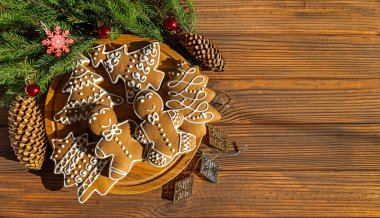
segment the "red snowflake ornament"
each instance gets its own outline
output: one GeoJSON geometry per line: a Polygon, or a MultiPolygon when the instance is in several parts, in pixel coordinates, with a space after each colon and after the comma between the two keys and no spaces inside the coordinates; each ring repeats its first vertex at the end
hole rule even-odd
{"type": "Polygon", "coordinates": [[[69,30],[63,30],[58,26],[56,26],[53,32],[48,30],[47,29],[46,34],[48,38],[43,40],[42,43],[43,45],[47,46],[47,50],[46,53],[48,54],[55,53],[55,56],[60,57],[62,53],[68,53],[69,51],[69,45],[73,43],[73,39],[68,38],[69,34],[69,30]]]}

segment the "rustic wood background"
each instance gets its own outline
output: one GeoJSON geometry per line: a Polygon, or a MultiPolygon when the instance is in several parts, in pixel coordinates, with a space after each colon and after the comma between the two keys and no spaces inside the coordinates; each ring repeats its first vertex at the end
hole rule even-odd
{"type": "Polygon", "coordinates": [[[74,189],[62,189],[61,177],[52,175],[51,160],[47,162],[42,172],[32,173],[25,170],[17,163],[8,142],[6,109],[0,111],[0,216],[83,216],[88,215],[102,216],[259,216],[346,217],[357,216],[380,217],[380,39],[378,35],[380,30],[380,1],[374,0],[196,0],[199,15],[198,30],[216,42],[224,54],[228,64],[223,74],[209,73],[217,88],[227,91],[233,97],[233,108],[218,125],[229,133],[232,138],[249,148],[238,157],[223,157],[219,159],[221,170],[219,184],[215,185],[196,179],[193,198],[177,205],[172,205],[161,199],[161,189],[133,196],[123,195],[94,196],[84,206],[77,203],[74,189]]]}

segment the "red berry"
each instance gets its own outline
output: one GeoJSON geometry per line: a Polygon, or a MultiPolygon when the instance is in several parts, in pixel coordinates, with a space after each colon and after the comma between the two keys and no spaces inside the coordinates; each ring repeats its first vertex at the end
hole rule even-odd
{"type": "Polygon", "coordinates": [[[104,39],[108,38],[109,35],[111,31],[111,28],[108,26],[104,25],[102,26],[98,29],[98,33],[100,38],[104,39]]]}
{"type": "Polygon", "coordinates": [[[28,84],[25,88],[25,92],[28,96],[33,97],[34,97],[40,94],[40,88],[37,84],[31,83],[32,84],[28,84]]]}
{"type": "Polygon", "coordinates": [[[164,21],[164,28],[168,31],[173,31],[177,29],[178,25],[177,20],[176,22],[175,18],[169,17],[170,18],[166,18],[164,21]]]}

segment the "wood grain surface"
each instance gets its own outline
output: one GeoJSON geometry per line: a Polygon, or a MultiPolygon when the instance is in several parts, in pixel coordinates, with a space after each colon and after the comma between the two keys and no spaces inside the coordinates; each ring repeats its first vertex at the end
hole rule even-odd
{"type": "Polygon", "coordinates": [[[193,197],[177,205],[161,199],[161,188],[139,195],[121,195],[95,196],[83,206],[76,201],[74,189],[62,188],[62,177],[52,174],[52,161],[47,161],[42,172],[28,172],[17,163],[8,141],[6,109],[0,110],[0,217],[107,216],[205,216],[296,217],[380,217],[380,37],[380,1],[374,0],[197,0],[198,18],[198,31],[206,35],[219,46],[227,62],[226,71],[222,74],[207,72],[214,87],[229,93],[233,100],[233,107],[217,125],[227,131],[230,137],[246,148],[239,156],[221,155],[218,159],[221,169],[218,185],[195,179],[193,197]]]}

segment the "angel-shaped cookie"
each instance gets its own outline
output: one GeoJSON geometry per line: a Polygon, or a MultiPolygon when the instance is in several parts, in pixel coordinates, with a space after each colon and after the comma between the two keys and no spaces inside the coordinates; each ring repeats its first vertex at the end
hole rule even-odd
{"type": "Polygon", "coordinates": [[[196,138],[190,133],[179,131],[179,127],[183,121],[183,116],[177,110],[164,111],[162,98],[157,93],[151,90],[143,90],[136,95],[133,106],[135,113],[140,119],[145,120],[136,129],[134,137],[147,146],[147,150],[146,159],[153,165],[159,167],[165,167],[178,155],[192,151],[196,146],[196,138]]]}
{"type": "Polygon", "coordinates": [[[111,157],[109,176],[110,178],[119,180],[127,175],[133,166],[135,164],[142,161],[143,157],[143,148],[139,142],[132,138],[130,124],[134,124],[133,121],[127,120],[118,124],[116,115],[113,109],[103,105],[100,105],[95,107],[90,111],[91,115],[89,119],[89,126],[91,131],[96,135],[102,136],[100,140],[96,146],[95,153],[99,158],[104,159],[111,157]]]}

